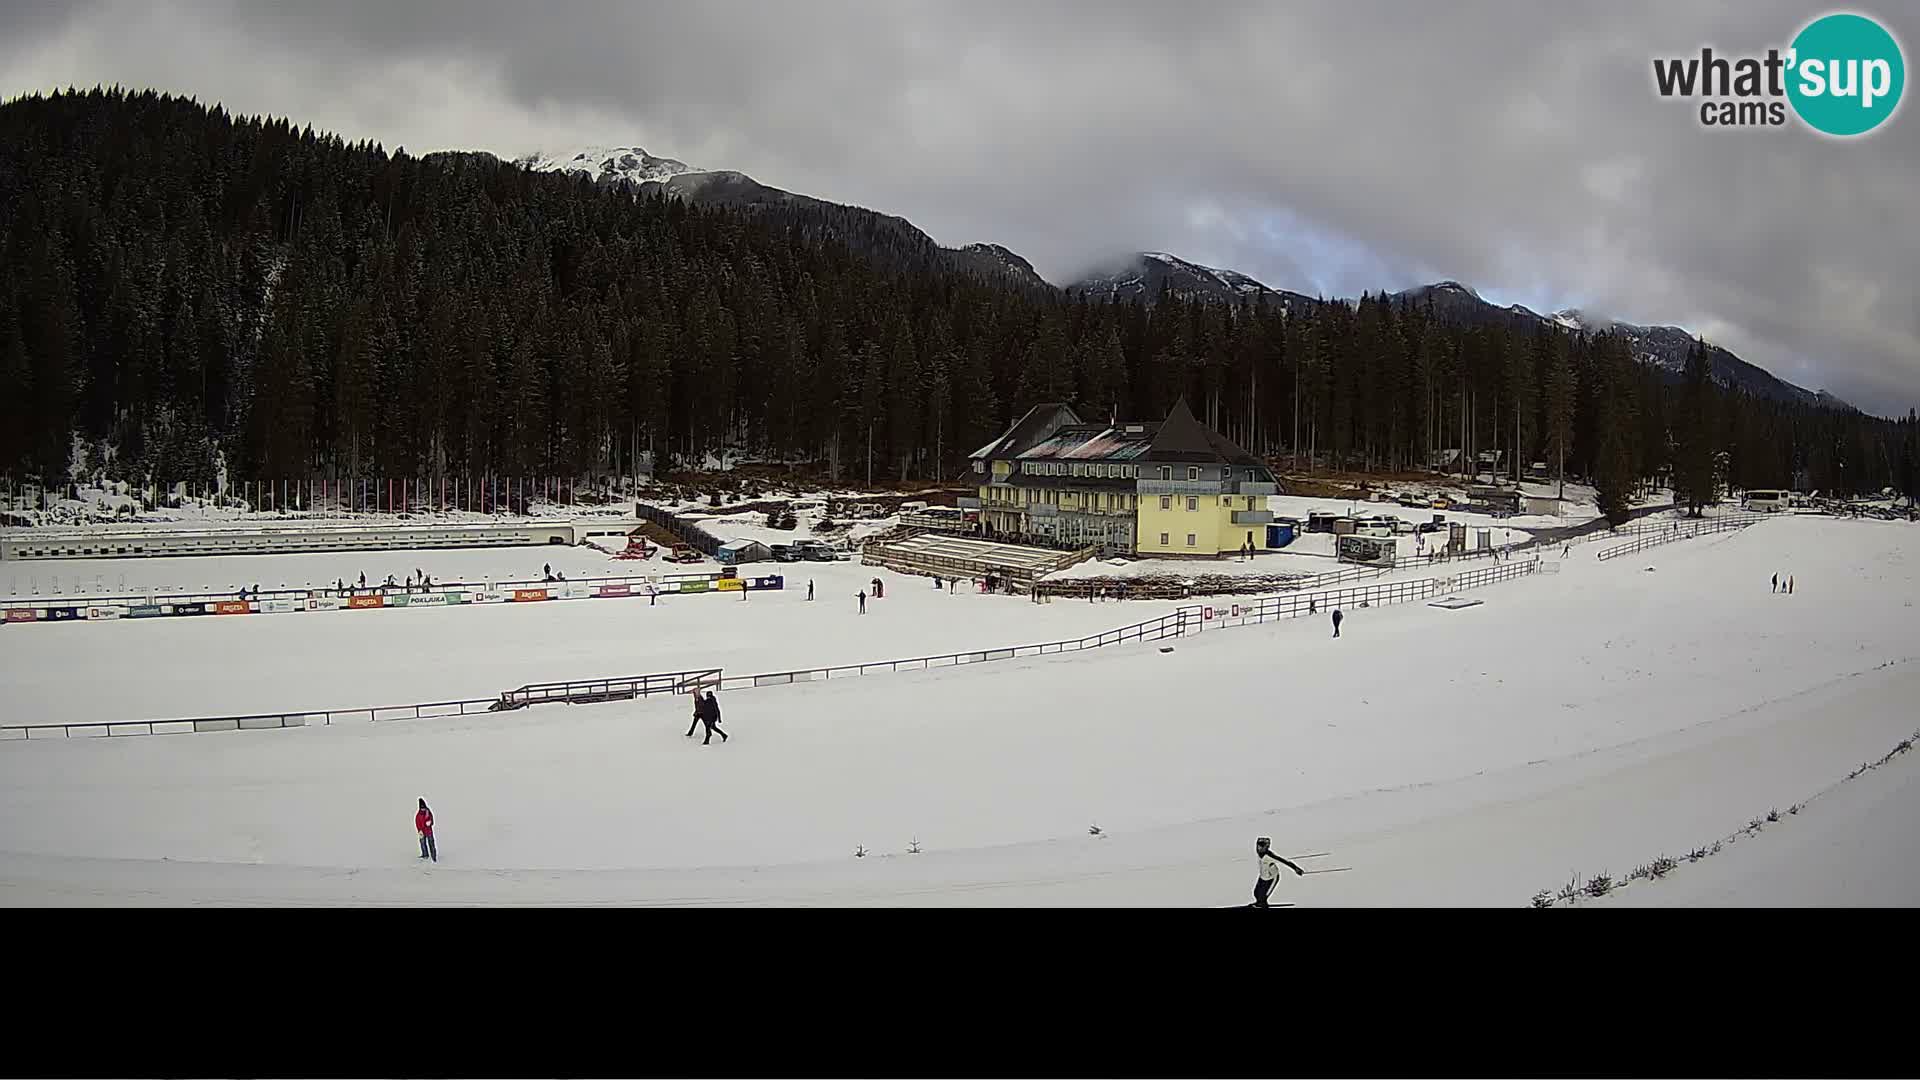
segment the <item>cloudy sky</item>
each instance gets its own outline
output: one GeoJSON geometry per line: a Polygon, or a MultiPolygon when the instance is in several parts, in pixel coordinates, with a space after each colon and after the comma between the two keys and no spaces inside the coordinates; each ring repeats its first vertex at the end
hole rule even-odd
{"type": "MultiPolygon", "coordinates": [[[[1496,301],[1686,326],[1788,379],[1886,414],[1920,403],[1920,119],[1911,103],[1866,140],[1830,141],[1801,128],[1705,131],[1693,106],[1653,95],[1651,58],[1781,47],[1825,6],[1769,0],[1594,4],[1290,0],[1241,3],[825,0],[810,4],[607,0],[198,1],[6,0],[0,7],[0,95],[95,83],[149,86],[415,151],[479,147],[507,156],[630,144],[701,167],[738,169],[775,186],[903,214],[945,244],[997,241],[1025,255],[1055,283],[1128,250],[1164,250],[1302,292],[1346,295],[1455,277],[1496,301]]],[[[1888,2],[1860,9],[1894,30],[1913,64],[1920,8],[1888,2]]]]}

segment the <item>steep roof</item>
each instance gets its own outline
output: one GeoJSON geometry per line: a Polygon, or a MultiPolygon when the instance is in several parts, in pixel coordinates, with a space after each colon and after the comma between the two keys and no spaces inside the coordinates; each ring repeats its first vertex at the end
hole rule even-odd
{"type": "Polygon", "coordinates": [[[1183,396],[1176,401],[1165,420],[1159,426],[1150,450],[1144,457],[1148,460],[1202,463],[1221,461],[1236,465],[1259,466],[1263,463],[1243,449],[1200,423],[1190,410],[1183,396]]]}
{"type": "Polygon", "coordinates": [[[1067,425],[1078,425],[1084,423],[1067,403],[1049,402],[1035,405],[1003,434],[970,455],[973,459],[1013,457],[1046,439],[1056,430],[1067,425]]]}

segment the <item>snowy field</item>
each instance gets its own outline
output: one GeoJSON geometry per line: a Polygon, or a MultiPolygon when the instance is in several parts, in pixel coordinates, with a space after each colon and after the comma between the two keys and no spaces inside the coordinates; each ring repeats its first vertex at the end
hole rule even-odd
{"type": "MultiPolygon", "coordinates": [[[[744,593],[663,594],[654,606],[646,597],[227,617],[58,622],[0,628],[0,695],[10,714],[37,723],[95,719],[130,720],[389,705],[486,697],[526,683],[724,666],[730,674],[749,674],[1053,641],[1153,618],[1178,606],[1172,602],[1089,603],[1060,600],[1036,606],[1024,598],[933,589],[931,580],[849,562],[753,564],[786,577],[784,590],[744,593]],[[885,582],[885,596],[858,613],[856,597],[877,576],[885,582]],[[816,601],[806,601],[808,580],[816,585],[816,601]]],[[[574,578],[599,565],[602,574],[681,570],[667,563],[615,561],[581,548],[529,548],[464,551],[252,556],[190,561],[212,563],[321,561],[330,566],[385,566],[402,578],[417,565],[442,580],[460,566],[538,577],[544,559],[574,578]]],[[[131,574],[178,560],[123,560],[131,574]]]]}
{"type": "Polygon", "coordinates": [[[476,582],[540,579],[547,564],[571,578],[714,570],[715,563],[684,567],[661,562],[613,560],[607,552],[591,546],[548,545],[468,549],[413,549],[283,554],[101,559],[49,559],[0,562],[0,597],[223,591],[257,586],[264,590],[332,587],[338,578],[353,584],[363,572],[370,586],[384,581],[390,573],[398,582],[421,570],[438,582],[476,582]]]}
{"type": "MultiPolygon", "coordinates": [[[[1253,879],[1252,837],[1271,834],[1281,852],[1352,870],[1284,880],[1277,899],[1302,905],[1524,904],[1537,889],[1683,852],[1825,788],[1911,733],[1920,692],[1920,569],[1909,556],[1920,534],[1907,524],[1786,518],[1605,563],[1575,555],[1563,570],[1469,593],[1483,605],[1452,613],[1417,604],[1350,612],[1338,642],[1317,618],[1223,631],[1147,647],[723,694],[730,744],[685,739],[686,702],[663,699],[403,723],[206,735],[0,743],[0,903],[433,903],[1226,905],[1244,902],[1253,879]],[[437,812],[441,862],[417,864],[410,813],[422,795],[437,812]],[[1796,575],[1794,597],[1769,593],[1773,572],[1796,575]]],[[[948,636],[956,646],[1042,638],[1146,617],[1148,607],[937,595],[925,580],[889,577],[889,598],[853,616],[850,579],[822,586],[835,603],[689,596],[649,612],[644,602],[523,605],[473,613],[415,612],[46,627],[0,632],[5,695],[69,717],[114,718],[118,681],[204,704],[232,680],[282,706],[289,687],[311,698],[439,678],[506,686],[517,650],[543,650],[542,676],[601,674],[611,640],[619,671],[654,670],[682,650],[744,671],[753,652],[907,655],[906,635],[948,636]],[[285,663],[269,681],[243,674],[259,662],[285,663]],[[300,627],[338,623],[343,633],[316,640],[300,627]]],[[[1712,904],[1729,889],[1756,903],[1920,903],[1912,876],[1885,872],[1856,890],[1846,851],[1775,899],[1751,894],[1768,878],[1767,847],[1875,814],[1914,820],[1919,789],[1901,758],[1759,836],[1618,899],[1712,904]]],[[[1881,830],[1898,851],[1857,850],[1858,859],[1899,859],[1913,841],[1881,830]]]]}

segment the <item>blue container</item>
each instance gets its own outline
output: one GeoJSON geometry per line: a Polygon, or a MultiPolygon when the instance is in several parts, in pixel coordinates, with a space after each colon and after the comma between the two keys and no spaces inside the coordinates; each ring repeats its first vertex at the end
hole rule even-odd
{"type": "Polygon", "coordinates": [[[1270,524],[1267,528],[1267,547],[1271,549],[1287,547],[1295,537],[1294,527],[1289,524],[1270,524]]]}

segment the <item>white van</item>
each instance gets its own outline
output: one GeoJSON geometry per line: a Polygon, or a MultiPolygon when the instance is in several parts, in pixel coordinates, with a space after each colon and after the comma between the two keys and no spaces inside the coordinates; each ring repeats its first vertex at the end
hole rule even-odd
{"type": "Polygon", "coordinates": [[[1355,520],[1354,535],[1382,538],[1393,538],[1395,531],[1392,519],[1375,518],[1355,520]]]}

